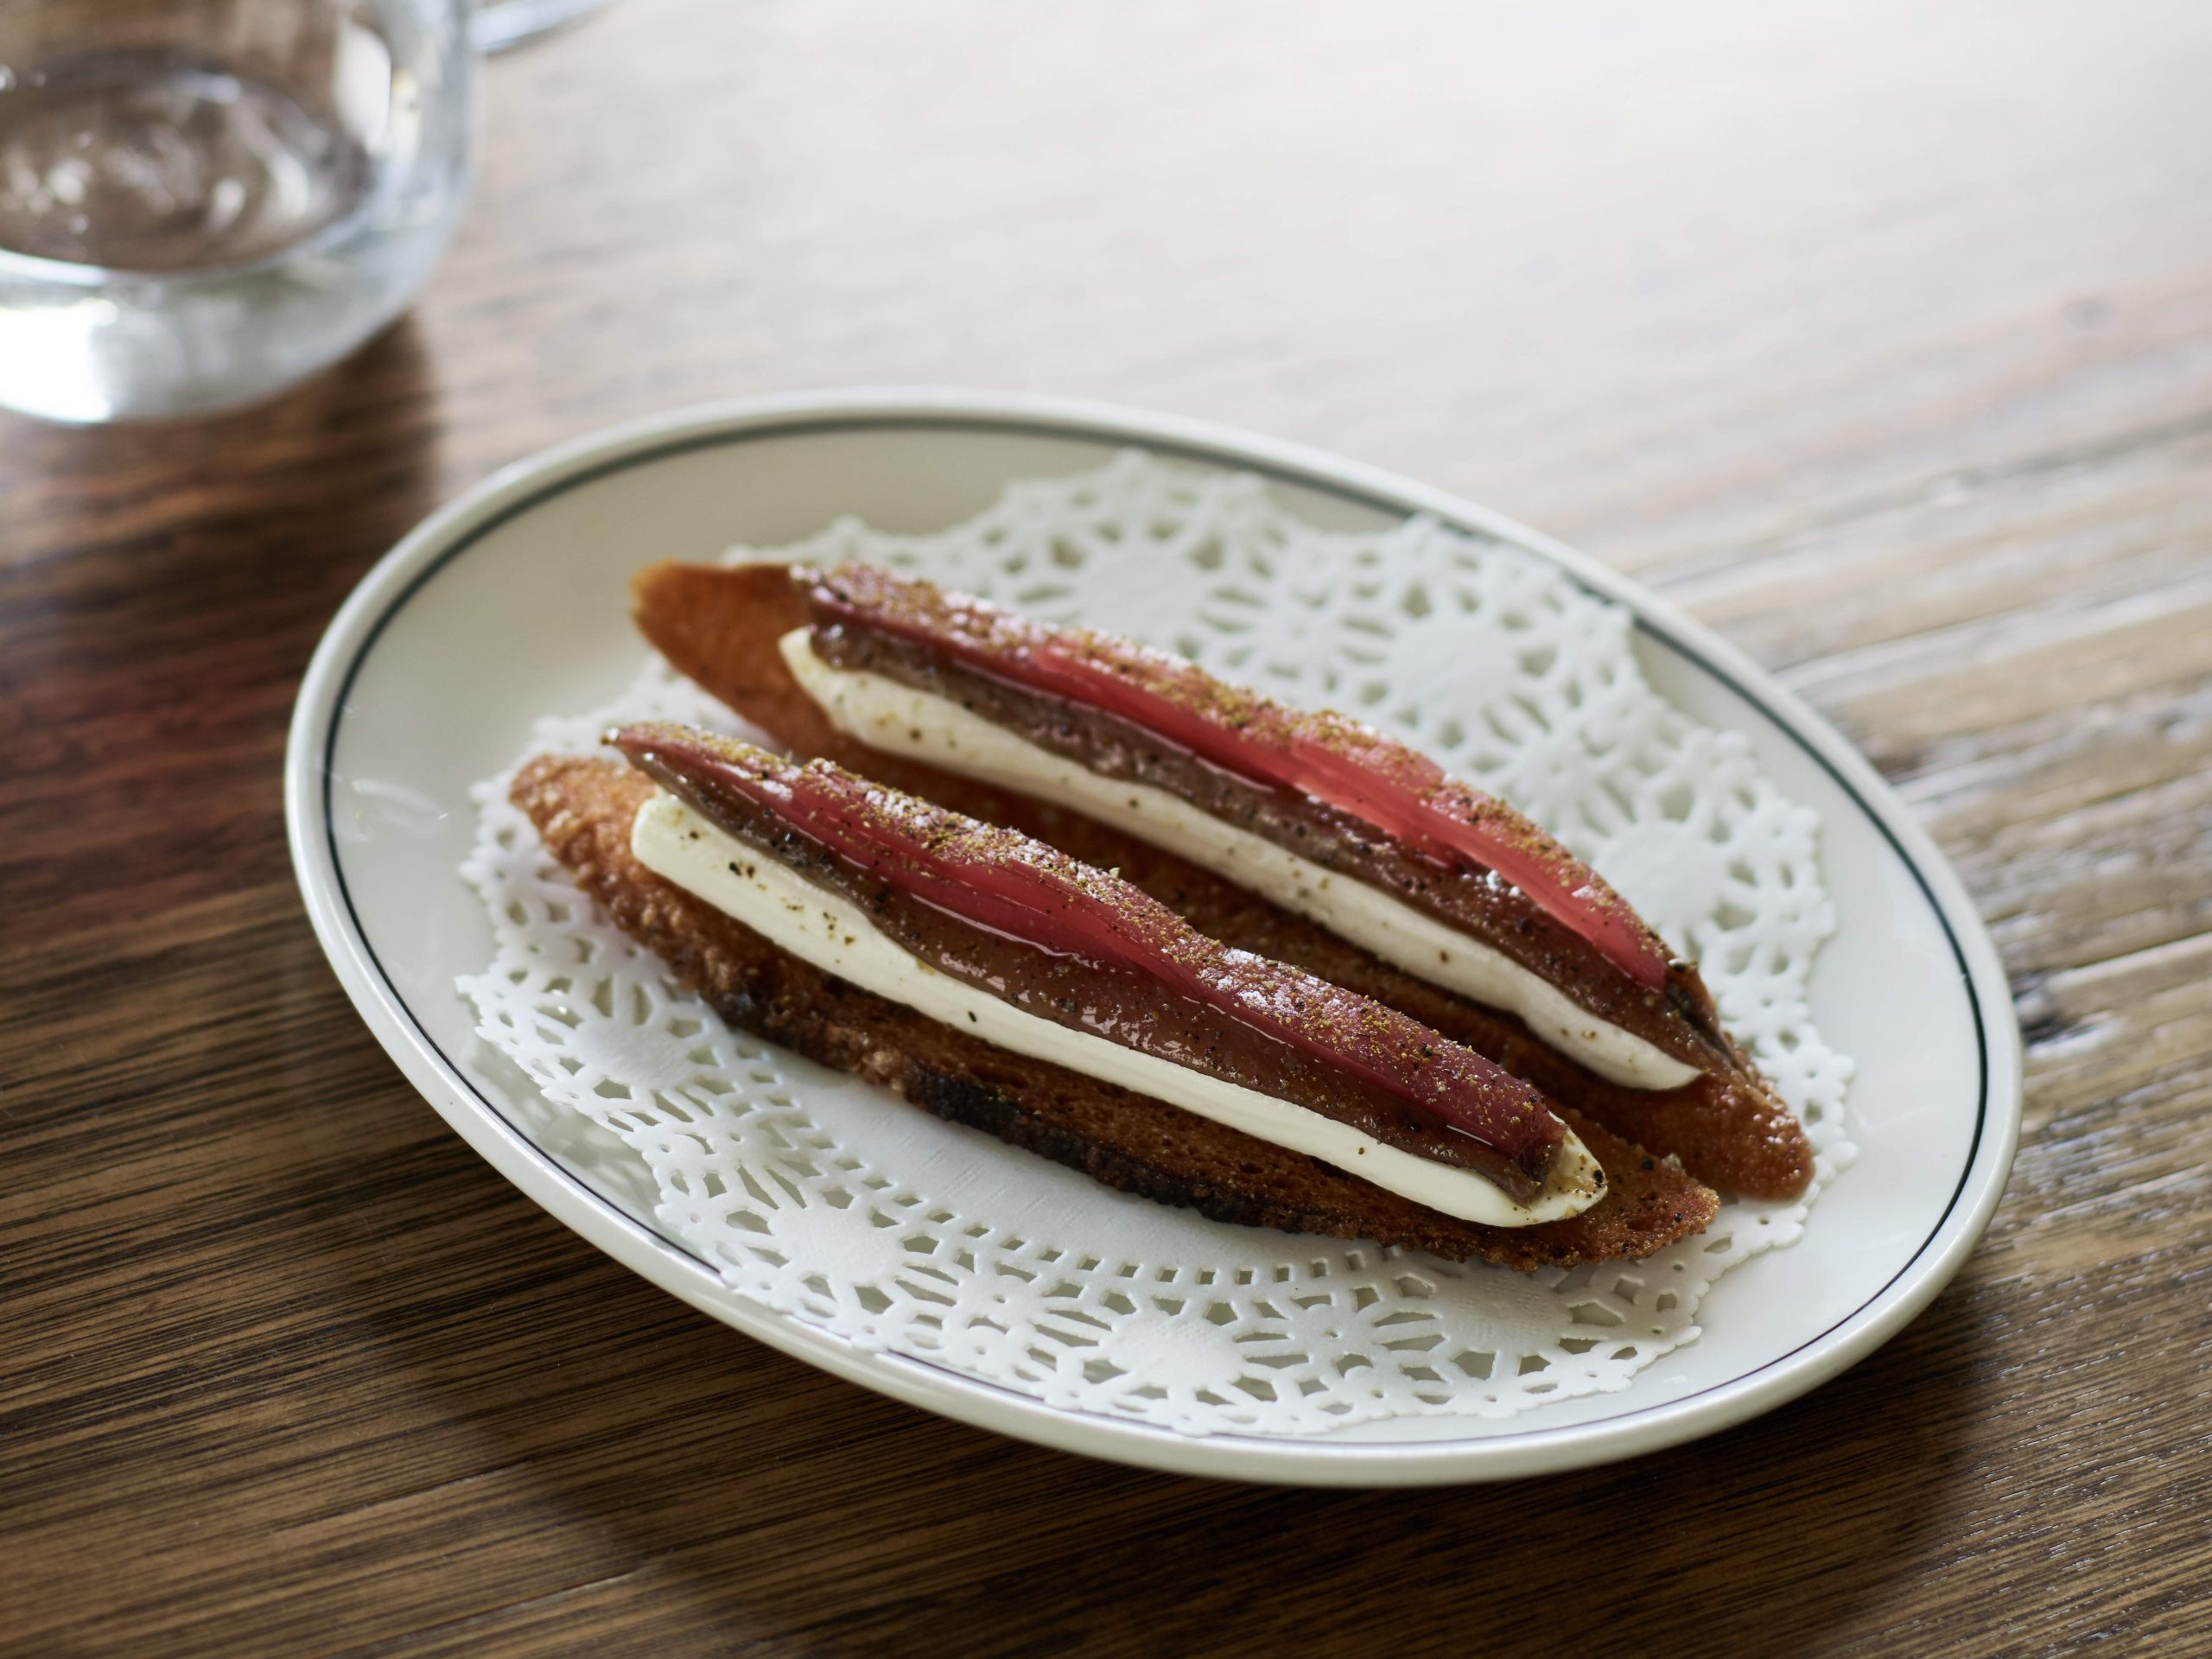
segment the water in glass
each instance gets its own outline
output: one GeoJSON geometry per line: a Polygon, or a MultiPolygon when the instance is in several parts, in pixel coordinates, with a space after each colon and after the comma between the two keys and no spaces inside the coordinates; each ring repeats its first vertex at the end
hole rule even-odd
{"type": "Polygon", "coordinates": [[[83,422],[201,413],[257,401],[334,361],[396,315],[418,290],[446,244],[467,190],[469,60],[461,0],[166,0],[161,4],[33,3],[0,6],[0,403],[53,419],[83,422]]]}

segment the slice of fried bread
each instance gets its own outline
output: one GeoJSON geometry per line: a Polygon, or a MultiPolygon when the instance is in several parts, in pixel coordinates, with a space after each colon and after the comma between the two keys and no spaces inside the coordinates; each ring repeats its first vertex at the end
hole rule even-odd
{"type": "Polygon", "coordinates": [[[1443,1216],[1321,1163],[1159,1102],[1049,1064],[1013,1054],[848,983],[775,947],[741,924],[647,870],[630,850],[631,825],[654,785],[631,766],[598,758],[541,757],[521,770],[512,791],[552,854],[624,931],[656,953],[729,1023],[823,1063],[889,1087],[917,1105],[1077,1169],[1108,1185],[1224,1221],[1417,1248],[1454,1261],[1479,1256],[1520,1269],[1643,1255],[1703,1228],[1717,1211],[1717,1197],[1671,1161],[1648,1155],[1570,1110],[1563,1114],[1607,1172],[1607,1196],[1572,1219],[1520,1229],[1489,1227],[1443,1216]]]}
{"type": "Polygon", "coordinates": [[[1519,1019],[1446,992],[1214,874],[1121,831],[1046,803],[875,750],[841,733],[791,675],[776,644],[785,632],[807,626],[810,614],[784,563],[715,567],[664,562],[642,569],[632,581],[633,613],[643,633],[679,671],[802,759],[821,755],[883,782],[978,818],[1018,829],[1090,864],[1112,869],[1181,913],[1205,934],[1307,970],[1400,1009],[1513,1071],[1548,1095],[1643,1147],[1678,1158],[1700,1180],[1756,1198],[1786,1198],[1802,1191],[1811,1175],[1810,1149],[1793,1114],[1745,1065],[1750,1078],[1711,1071],[1675,1090],[1643,1090],[1604,1080],[1541,1042],[1519,1019]]]}

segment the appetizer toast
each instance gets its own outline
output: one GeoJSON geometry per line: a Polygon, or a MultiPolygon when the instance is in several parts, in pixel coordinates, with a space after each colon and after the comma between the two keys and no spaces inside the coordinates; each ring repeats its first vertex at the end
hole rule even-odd
{"type": "Polygon", "coordinates": [[[1430,762],[1338,715],[1301,715],[1128,642],[1075,630],[1054,630],[868,567],[698,567],[664,563],[639,573],[632,594],[640,628],[679,669],[799,756],[822,756],[976,818],[1019,830],[1136,885],[1211,938],[1307,971],[1410,1016],[1530,1083],[1573,1116],[1683,1166],[1701,1181],[1764,1199],[1792,1196],[1810,1179],[1810,1152],[1799,1125],[1720,1024],[1703,985],[1593,873],[1512,810],[1443,776],[1430,762]]]}
{"type": "Polygon", "coordinates": [[[553,855],[625,931],[657,953],[730,1024],[895,1090],[918,1105],[1083,1171],[1106,1184],[1228,1221],[1401,1245],[1523,1268],[1647,1255],[1707,1225],[1718,1200],[1672,1160],[1648,1154],[1410,1017],[1290,967],[1216,943],[1113,874],[819,761],[804,766],[685,728],[645,725],[613,734],[624,760],[545,756],[524,767],[512,790],[553,855]]]}

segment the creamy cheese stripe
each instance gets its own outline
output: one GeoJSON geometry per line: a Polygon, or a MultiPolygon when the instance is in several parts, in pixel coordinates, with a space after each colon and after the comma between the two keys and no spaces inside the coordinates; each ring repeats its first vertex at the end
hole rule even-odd
{"type": "Polygon", "coordinates": [[[951,701],[870,672],[837,669],[818,657],[803,627],[782,636],[779,648],[796,678],[842,731],[873,747],[1078,810],[1245,886],[1415,976],[1479,1002],[1517,1014],[1542,1039],[1609,1081],[1639,1089],[1668,1090],[1691,1082],[1700,1071],[1624,1028],[1598,1017],[1540,976],[1504,955],[1363,881],[1336,874],[1253,833],[1221,821],[1163,789],[1108,779],[979,717],[951,701]]]}
{"type": "Polygon", "coordinates": [[[663,790],[641,808],[633,824],[631,848],[642,864],[791,953],[863,988],[1004,1048],[1147,1095],[1288,1149],[1305,1153],[1428,1208],[1468,1221],[1511,1228],[1560,1219],[1587,1208],[1599,1195],[1595,1160],[1571,1132],[1560,1147],[1548,1186],[1532,1206],[1522,1206],[1483,1177],[1394,1147],[1319,1113],[1032,1014],[930,966],[891,942],[860,908],[729,836],[663,790]]]}

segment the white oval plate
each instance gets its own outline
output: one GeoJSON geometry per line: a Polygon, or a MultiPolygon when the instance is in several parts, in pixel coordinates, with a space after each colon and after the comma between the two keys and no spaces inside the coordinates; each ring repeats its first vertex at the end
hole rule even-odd
{"type": "Polygon", "coordinates": [[[867,1387],[959,1420],[1073,1451],[1183,1472],[1307,1484],[1415,1484],[1529,1476],[1635,1455],[1728,1427],[1802,1393],[1873,1351],[1929,1303],[1967,1256],[1999,1200],[2021,1118],[2019,1040],[2000,963],[1955,876],[1875,772],[1839,735],[1740,654],[1690,620],[1573,551],[1445,494],[1295,446],[1178,420],[1048,399],[944,392],[866,391],[756,400],[636,423],[511,467],[432,516],[373,568],[332,624],[305,677],[289,736],[285,794],[292,855],[313,924],[346,990],[405,1074],[473,1146],[550,1214],[652,1281],[749,1335],[867,1387]],[[482,1050],[454,981],[491,958],[488,924],[456,874],[475,822],[467,786],[511,761],[539,715],[598,706],[629,681],[642,652],[626,617],[626,578],[652,557],[715,558],[728,545],[791,542],[843,514],[909,533],[946,527],[988,506],[1008,480],[1091,467],[1132,445],[1191,466],[1259,473],[1298,514],[1325,527],[1364,530],[1418,512],[1531,549],[1637,616],[1637,652],[1656,687],[1698,721],[1745,733],[1770,778],[1821,817],[1823,867],[1840,919],[1810,984],[1816,1024],[1858,1065],[1849,1102],[1859,1160],[1822,1198],[1803,1242],[1739,1266],[1714,1287],[1701,1311],[1702,1338],[1662,1358],[1623,1392],[1560,1402],[1508,1420],[1409,1419],[1317,1438],[1196,1437],[1066,1410],[899,1355],[868,1352],[745,1300],[650,1223],[652,1197],[594,1151],[586,1130],[482,1050]]]}

